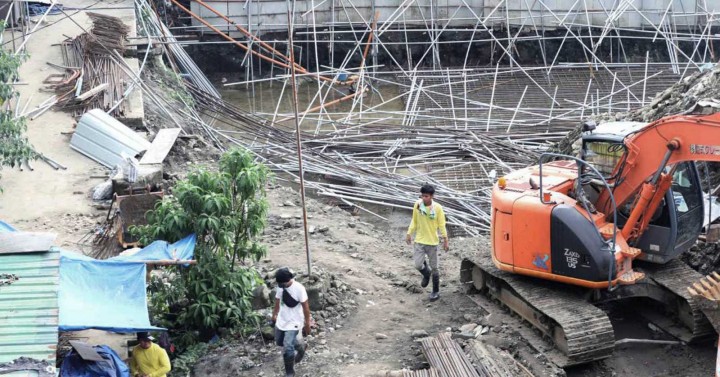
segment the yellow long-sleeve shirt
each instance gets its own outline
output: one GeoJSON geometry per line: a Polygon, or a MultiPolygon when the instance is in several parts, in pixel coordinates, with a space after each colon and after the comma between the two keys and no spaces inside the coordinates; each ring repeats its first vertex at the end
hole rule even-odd
{"type": "Polygon", "coordinates": [[[443,238],[447,238],[446,221],[444,213],[441,205],[435,202],[432,203],[432,207],[428,207],[428,210],[434,209],[435,214],[435,218],[431,219],[428,215],[422,213],[419,208],[420,208],[421,200],[416,202],[413,208],[413,213],[411,223],[408,229],[408,234],[411,235],[415,232],[415,242],[420,244],[429,245],[439,245],[438,229],[443,238]]]}
{"type": "Polygon", "coordinates": [[[171,366],[169,358],[165,350],[158,345],[153,343],[150,348],[144,349],[138,345],[132,350],[132,357],[130,361],[131,376],[146,375],[150,377],[166,377],[166,374],[171,370],[171,366]]]}

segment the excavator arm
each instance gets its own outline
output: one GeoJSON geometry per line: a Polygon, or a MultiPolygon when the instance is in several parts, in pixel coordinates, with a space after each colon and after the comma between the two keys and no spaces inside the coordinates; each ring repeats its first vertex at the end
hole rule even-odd
{"type": "MultiPolygon", "coordinates": [[[[619,207],[636,197],[630,215],[622,230],[623,237],[629,241],[636,240],[647,228],[650,216],[659,206],[663,197],[672,184],[672,171],[666,173],[666,167],[685,161],[701,161],[720,162],[720,114],[705,116],[675,116],[661,119],[625,138],[626,156],[614,170],[619,175],[614,178],[612,192],[619,207]]],[[[597,200],[596,207],[606,214],[612,214],[609,190],[604,190],[597,200]]]]}

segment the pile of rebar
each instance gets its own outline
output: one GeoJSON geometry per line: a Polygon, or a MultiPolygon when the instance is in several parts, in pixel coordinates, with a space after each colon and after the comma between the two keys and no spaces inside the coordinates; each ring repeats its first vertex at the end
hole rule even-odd
{"type": "Polygon", "coordinates": [[[85,45],[85,54],[96,54],[102,56],[106,56],[109,50],[116,50],[122,54],[126,48],[125,42],[130,31],[130,27],[119,18],[91,12],[87,12],[87,14],[94,24],[91,31],[91,36],[85,45]]]}
{"type": "Polygon", "coordinates": [[[129,78],[125,70],[118,64],[117,56],[121,56],[125,50],[125,41],[130,30],[119,18],[89,12],[88,14],[93,22],[93,26],[90,32],[81,34],[75,38],[64,41],[61,45],[65,75],[63,79],[48,84],[47,89],[54,91],[58,96],[57,104],[64,109],[72,111],[74,116],[80,116],[90,109],[99,108],[109,112],[114,116],[123,116],[127,111],[127,106],[123,99],[129,82],[129,78]]]}
{"type": "Polygon", "coordinates": [[[463,351],[459,344],[452,340],[449,333],[445,332],[433,337],[426,338],[421,341],[423,352],[430,365],[438,370],[438,375],[444,377],[492,377],[488,375],[481,376],[472,364],[467,356],[463,351]]]}
{"type": "Polygon", "coordinates": [[[403,370],[402,372],[402,376],[405,377],[442,377],[442,375],[440,375],[436,369],[431,367],[432,368],[416,370],[412,371],[408,370],[403,370]]]}
{"type": "MultiPolygon", "coordinates": [[[[362,210],[376,214],[362,205],[377,205],[410,209],[418,199],[420,186],[425,183],[433,184],[437,191],[436,200],[442,204],[448,216],[448,224],[463,230],[465,234],[476,235],[489,229],[490,216],[489,212],[490,200],[489,190],[495,177],[532,162],[538,157],[535,152],[525,150],[504,140],[466,132],[462,130],[440,130],[428,128],[411,132],[402,131],[397,125],[378,125],[374,132],[343,135],[339,133],[318,135],[303,133],[303,161],[305,172],[314,175],[306,180],[308,187],[315,190],[319,195],[336,198],[345,204],[356,206],[362,210]],[[449,174],[475,168],[467,178],[472,190],[463,191],[449,174]],[[398,135],[403,135],[402,142],[396,142],[398,135]]],[[[298,170],[293,133],[253,114],[245,112],[221,100],[205,95],[200,91],[194,91],[200,114],[217,121],[216,134],[227,143],[244,146],[260,157],[274,170],[295,175],[298,170]]]]}

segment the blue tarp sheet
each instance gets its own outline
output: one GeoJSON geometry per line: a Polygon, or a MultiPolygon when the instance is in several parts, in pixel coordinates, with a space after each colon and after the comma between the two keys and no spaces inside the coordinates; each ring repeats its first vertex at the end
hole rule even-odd
{"type": "Polygon", "coordinates": [[[192,260],[194,257],[194,251],[196,243],[196,234],[192,234],[172,244],[165,241],[156,241],[142,249],[135,254],[130,256],[118,256],[104,260],[96,260],[90,257],[78,253],[66,251],[62,251],[62,256],[70,259],[88,261],[97,261],[106,263],[113,262],[143,262],[161,260],[192,260]]]}
{"type": "MultiPolygon", "coordinates": [[[[155,241],[132,256],[120,256],[106,260],[97,260],[81,254],[61,250],[60,269],[59,304],[59,330],[64,331],[74,331],[88,329],[99,329],[117,332],[155,331],[164,329],[155,327],[150,324],[147,308],[146,283],[146,265],[139,261],[164,260],[192,260],[197,237],[193,234],[172,244],[162,241],[155,241]]],[[[8,224],[0,221],[0,232],[16,230],[8,224]]]]}
{"type": "Polygon", "coordinates": [[[64,331],[73,331],[93,328],[117,332],[128,332],[162,330],[151,325],[148,317],[145,281],[146,267],[144,263],[124,262],[107,262],[88,260],[72,259],[62,255],[60,265],[59,318],[59,330],[64,331]]]}
{"type": "Polygon", "coordinates": [[[108,259],[114,261],[123,261],[127,262],[134,261],[171,260],[193,260],[196,238],[195,233],[188,236],[172,244],[165,241],[156,241],[147,246],[132,256],[118,256],[108,259]]]}
{"type": "Polygon", "coordinates": [[[130,371],[128,367],[117,354],[108,346],[103,345],[93,347],[96,352],[107,361],[84,361],[75,350],[71,350],[64,358],[60,372],[60,377],[130,377],[130,371]]]}
{"type": "Polygon", "coordinates": [[[16,229],[10,225],[2,221],[0,221],[0,232],[12,232],[16,231],[16,229]]]}

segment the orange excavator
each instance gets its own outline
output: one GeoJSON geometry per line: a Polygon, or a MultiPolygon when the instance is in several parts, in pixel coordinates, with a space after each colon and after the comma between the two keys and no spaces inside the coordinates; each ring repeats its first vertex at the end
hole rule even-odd
{"type": "Polygon", "coordinates": [[[698,341],[714,334],[712,326],[686,288],[703,277],[677,258],[695,243],[704,222],[704,194],[695,161],[720,161],[720,114],[706,116],[684,115],[667,117],[651,123],[615,122],[599,125],[589,122],[583,125],[582,145],[578,157],[545,153],[539,164],[512,172],[498,179],[492,191],[492,248],[462,261],[461,281],[496,298],[532,325],[554,344],[560,355],[552,360],[561,367],[575,365],[610,357],[615,345],[615,335],[607,314],[597,305],[612,301],[624,300],[634,306],[633,311],[684,342],[698,341]]]}

